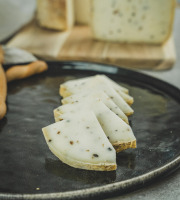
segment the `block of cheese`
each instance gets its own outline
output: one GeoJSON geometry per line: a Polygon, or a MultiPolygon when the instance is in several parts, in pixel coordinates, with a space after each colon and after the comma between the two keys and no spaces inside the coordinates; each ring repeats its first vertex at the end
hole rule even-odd
{"type": "Polygon", "coordinates": [[[93,112],[84,113],[79,111],[75,117],[75,115],[67,114],[65,119],[61,121],[48,126],[42,129],[45,139],[51,151],[63,162],[67,164],[76,168],[86,169],[91,170],[108,171],[115,170],[117,166],[116,165],[116,154],[114,149],[104,133],[98,121],[93,112]]]}
{"type": "Polygon", "coordinates": [[[75,23],[80,24],[89,24],[90,20],[90,8],[91,8],[90,4],[90,0],[75,0],[74,2],[75,18],[75,23]]]}
{"type": "Polygon", "coordinates": [[[72,28],[74,24],[74,11],[73,0],[37,0],[37,20],[40,26],[51,29],[58,30],[64,30],[72,28]]]}
{"type": "Polygon", "coordinates": [[[91,19],[91,26],[94,39],[118,42],[139,43],[161,44],[168,39],[172,32],[173,20],[174,20],[175,4],[176,6],[175,0],[120,0],[115,0],[111,1],[107,0],[92,0],[91,19]]]}
{"type": "Polygon", "coordinates": [[[68,119],[70,115],[75,118],[78,114],[80,110],[84,112],[84,113],[88,113],[89,111],[93,111],[95,114],[104,132],[109,140],[116,150],[118,152],[119,152],[128,148],[136,148],[136,139],[132,131],[131,127],[120,118],[113,112],[101,101],[89,99],[90,100],[86,99],[86,101],[82,102],[78,102],[74,104],[66,104],[61,106],[54,110],[55,120],[58,121],[64,119],[68,119]]]}
{"type": "Polygon", "coordinates": [[[122,111],[112,100],[105,92],[101,91],[96,92],[92,92],[90,93],[86,91],[79,94],[75,94],[67,97],[63,99],[62,98],[62,103],[65,104],[75,104],[80,102],[83,103],[89,103],[87,102],[95,100],[97,101],[101,101],[111,110],[124,121],[128,124],[128,119],[127,117],[122,111]]]}
{"type": "Polygon", "coordinates": [[[100,91],[104,91],[113,101],[127,116],[131,115],[134,111],[133,110],[125,101],[115,90],[112,85],[102,79],[91,77],[93,78],[89,78],[88,81],[83,81],[83,79],[77,80],[68,81],[61,85],[60,88],[60,92],[61,96],[65,97],[66,96],[79,93],[85,91],[92,92],[96,91],[96,92],[100,91]]]}

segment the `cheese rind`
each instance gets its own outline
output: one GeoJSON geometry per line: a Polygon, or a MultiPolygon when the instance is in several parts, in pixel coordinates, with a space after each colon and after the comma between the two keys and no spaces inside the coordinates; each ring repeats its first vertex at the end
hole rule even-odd
{"type": "Polygon", "coordinates": [[[116,42],[139,43],[162,44],[168,39],[172,32],[172,28],[176,2],[175,4],[175,0],[170,0],[166,1],[162,0],[131,0],[133,1],[117,0],[110,1],[108,0],[92,0],[92,11],[91,26],[94,38],[96,39],[116,42]]]}
{"type": "Polygon", "coordinates": [[[64,30],[72,28],[74,24],[74,11],[73,0],[38,0],[37,3],[37,20],[40,25],[40,26],[51,29],[58,30],[64,30]]]}
{"type": "Polygon", "coordinates": [[[116,156],[115,151],[105,135],[95,116],[92,112],[85,113],[79,112],[79,115],[75,117],[70,114],[66,115],[66,119],[48,126],[42,129],[45,139],[51,151],[63,162],[71,166],[78,168],[91,170],[108,171],[115,170],[117,166],[116,165],[116,156]],[[88,113],[88,118],[86,117],[88,113]]]}

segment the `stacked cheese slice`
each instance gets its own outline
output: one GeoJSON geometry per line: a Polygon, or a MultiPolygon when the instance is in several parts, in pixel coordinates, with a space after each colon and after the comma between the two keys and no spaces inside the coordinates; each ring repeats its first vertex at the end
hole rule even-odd
{"type": "Polygon", "coordinates": [[[42,129],[47,143],[51,151],[61,160],[65,163],[71,166],[84,169],[106,171],[115,170],[117,166],[116,163],[116,152],[119,152],[128,148],[136,148],[136,139],[130,126],[129,125],[127,116],[133,114],[133,110],[130,106],[133,102],[133,98],[129,95],[127,89],[117,84],[107,77],[103,75],[97,75],[91,77],[68,81],[61,85],[60,90],[60,95],[65,98],[62,101],[63,105],[54,110],[54,114],[56,123],[55,123],[42,129]]]}

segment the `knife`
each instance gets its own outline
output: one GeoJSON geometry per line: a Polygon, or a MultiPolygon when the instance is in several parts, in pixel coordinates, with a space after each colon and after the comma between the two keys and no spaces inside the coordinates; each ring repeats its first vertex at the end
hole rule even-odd
{"type": "Polygon", "coordinates": [[[2,119],[6,113],[6,104],[5,104],[7,93],[7,82],[14,81],[12,80],[22,79],[42,72],[48,69],[48,68],[47,64],[43,61],[37,60],[37,58],[27,51],[16,48],[9,47],[5,46],[0,47],[0,119],[2,119]],[[2,64],[15,65],[13,64],[20,63],[26,63],[32,62],[30,64],[24,65],[17,65],[13,66],[6,70],[6,73],[4,70],[2,66],[2,64]]]}
{"type": "Polygon", "coordinates": [[[38,59],[35,56],[28,52],[24,50],[18,48],[5,46],[6,45],[2,45],[2,49],[4,53],[4,62],[2,63],[10,65],[13,64],[11,65],[18,63],[23,63],[36,61],[38,59]]]}

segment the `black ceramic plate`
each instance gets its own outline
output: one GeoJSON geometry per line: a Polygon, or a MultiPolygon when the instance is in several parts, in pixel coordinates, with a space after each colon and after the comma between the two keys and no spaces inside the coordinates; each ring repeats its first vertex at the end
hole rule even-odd
{"type": "Polygon", "coordinates": [[[102,198],[122,193],[128,190],[133,190],[153,180],[158,177],[168,173],[176,168],[180,162],[180,91],[174,87],[166,83],[151,77],[129,70],[106,65],[81,62],[50,62],[48,72],[23,80],[13,82],[8,85],[8,111],[6,117],[0,121],[0,199],[73,199],[102,198]],[[61,83],[70,79],[74,79],[101,73],[105,74],[117,82],[128,88],[135,101],[133,108],[135,111],[134,115],[130,117],[130,123],[137,139],[137,149],[129,150],[117,154],[117,170],[112,172],[101,172],[81,170],[70,167],[64,164],[51,153],[46,144],[42,133],[41,128],[54,122],[53,115],[53,109],[60,105],[60,98],[58,92],[61,83]]]}

